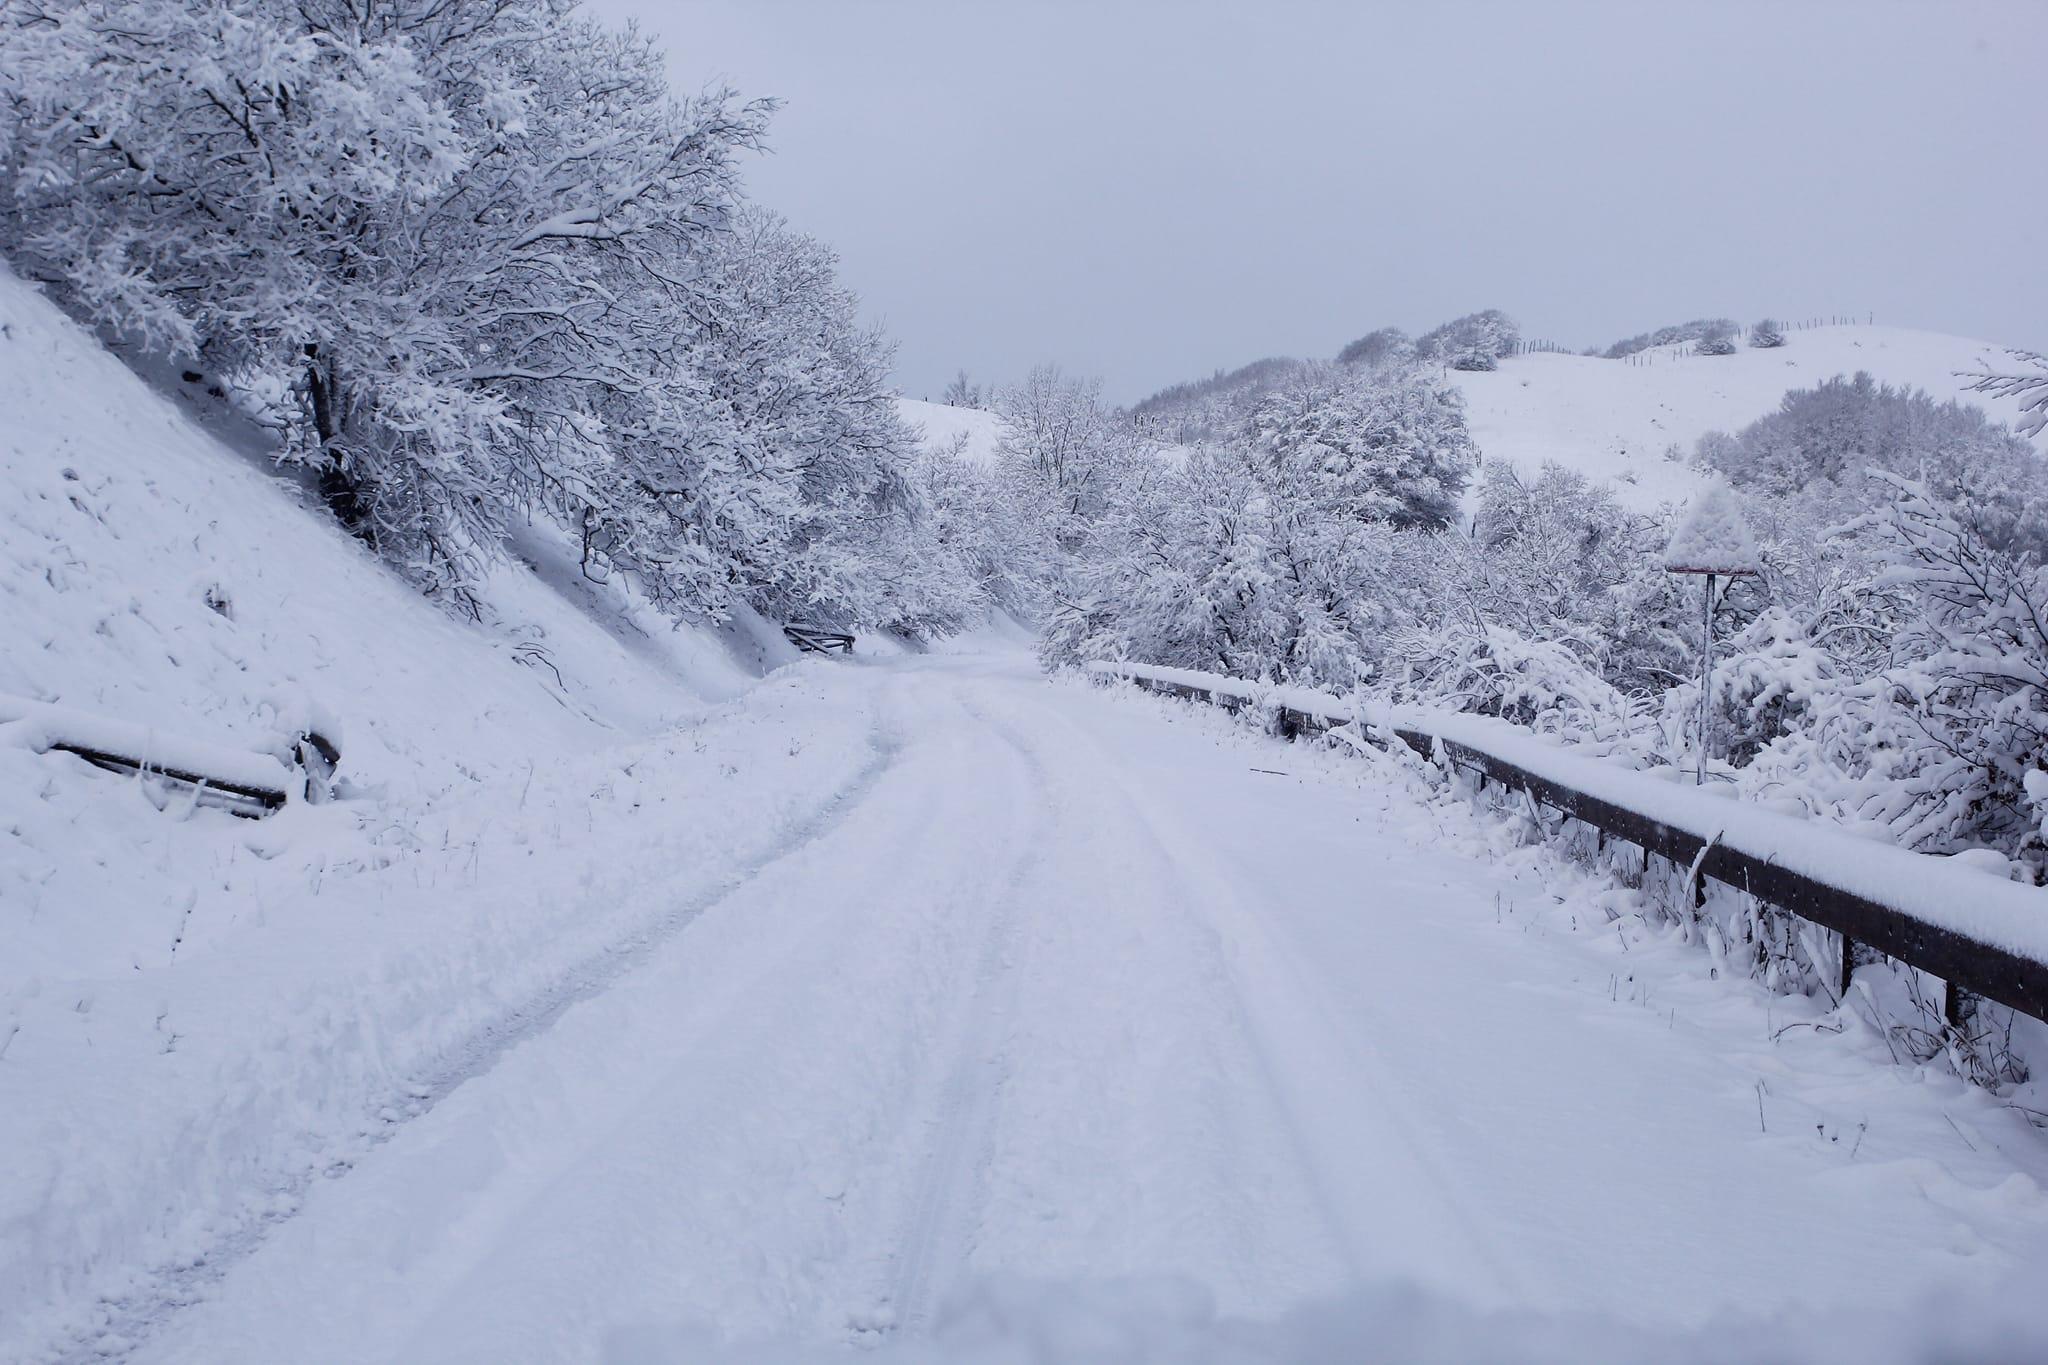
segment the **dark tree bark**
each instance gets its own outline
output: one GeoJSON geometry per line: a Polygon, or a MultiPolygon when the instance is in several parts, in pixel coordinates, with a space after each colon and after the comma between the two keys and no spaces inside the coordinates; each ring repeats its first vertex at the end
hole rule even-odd
{"type": "Polygon", "coordinates": [[[340,442],[342,433],[338,399],[332,368],[321,359],[317,342],[305,345],[307,383],[317,436],[323,455],[317,469],[318,491],[323,501],[347,530],[374,547],[375,535],[362,486],[347,467],[340,442]]]}

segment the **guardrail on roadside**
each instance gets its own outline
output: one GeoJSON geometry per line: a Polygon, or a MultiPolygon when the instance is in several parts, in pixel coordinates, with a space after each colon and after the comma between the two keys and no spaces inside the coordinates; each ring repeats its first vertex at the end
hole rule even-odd
{"type": "Polygon", "coordinates": [[[784,636],[801,651],[813,653],[838,652],[849,655],[853,652],[854,635],[826,627],[797,622],[783,625],[784,636]]]}
{"type": "Polygon", "coordinates": [[[293,745],[294,767],[272,755],[185,738],[151,727],[78,710],[0,694],[0,733],[38,752],[61,751],[107,771],[143,775],[193,792],[196,802],[255,819],[282,809],[295,789],[314,795],[324,792],[339,760],[338,750],[328,739],[310,730],[298,736],[293,745]]]}
{"type": "Polygon", "coordinates": [[[1137,664],[1099,662],[1086,665],[1092,677],[1127,680],[1147,690],[1211,702],[1236,710],[1251,704],[1269,708],[1281,733],[1291,738],[1348,727],[1362,739],[1384,748],[1396,740],[1425,757],[1454,764],[1591,826],[1605,838],[1622,840],[1827,929],[1841,937],[1837,999],[1847,992],[1858,943],[1946,982],[1945,1013],[1955,1023],[1965,991],[2048,1021],[2048,891],[2001,880],[1944,858],[1862,838],[1839,828],[1724,799],[1585,755],[1502,721],[1471,715],[1357,707],[1346,699],[1298,688],[1255,685],[1231,677],[1137,664]]]}

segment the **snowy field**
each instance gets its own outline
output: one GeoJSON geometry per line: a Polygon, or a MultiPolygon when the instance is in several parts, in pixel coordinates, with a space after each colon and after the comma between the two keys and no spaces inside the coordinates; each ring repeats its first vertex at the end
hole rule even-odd
{"type": "MultiPolygon", "coordinates": [[[[1505,357],[1493,372],[1448,372],[1449,381],[1464,395],[1469,430],[1484,459],[1507,461],[1530,475],[1551,460],[1611,486],[1624,506],[1649,511],[1666,502],[1682,502],[1701,486],[1704,477],[1688,463],[1697,440],[1709,431],[1734,432],[1777,408],[1786,392],[1866,370],[1881,384],[1923,390],[1941,402],[1954,399],[1983,408],[1996,420],[2011,421],[2015,403],[1968,392],[1968,373],[2012,367],[2002,347],[1928,331],[1887,326],[1827,325],[1787,332],[1786,346],[1770,349],[1742,348],[1730,356],[1697,356],[1689,343],[1649,349],[1626,361],[1544,352],[1505,357]]],[[[925,447],[942,452],[963,436],[962,455],[981,466],[992,463],[1000,425],[990,412],[901,397],[896,404],[905,421],[921,430],[925,447]]],[[[1167,449],[1168,459],[1185,456],[1180,448],[1167,449]]],[[[2048,433],[2034,443],[2048,451],[2048,433]]]]}
{"type": "Polygon", "coordinates": [[[994,414],[985,410],[959,407],[923,400],[899,397],[895,404],[902,420],[917,431],[924,448],[937,452],[951,451],[958,441],[960,455],[972,464],[987,467],[994,464],[996,446],[1000,438],[1000,421],[994,414]]]}
{"type": "Polygon", "coordinates": [[[1970,381],[1960,373],[2011,368],[2011,358],[1997,346],[1943,334],[1888,326],[1839,325],[1787,331],[1783,348],[1743,348],[1728,356],[1696,356],[1689,344],[1652,348],[1627,361],[1542,352],[1504,358],[1494,372],[1453,372],[1449,377],[1465,396],[1470,431],[1485,458],[1506,460],[1531,473],[1549,459],[1611,484],[1624,504],[1644,510],[1688,497],[1703,480],[1687,462],[1699,437],[1712,430],[1734,432],[1777,408],[1785,392],[1865,370],[1883,384],[1923,390],[1939,401],[1958,399],[1983,408],[1996,420],[2011,421],[2014,408],[1966,390],[1970,381]],[[1681,459],[1666,458],[1675,443],[1681,459]]]}

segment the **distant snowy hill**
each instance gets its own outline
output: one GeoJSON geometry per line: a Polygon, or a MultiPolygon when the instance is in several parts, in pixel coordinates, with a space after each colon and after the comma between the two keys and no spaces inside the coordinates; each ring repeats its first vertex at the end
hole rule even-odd
{"type": "Polygon", "coordinates": [[[1495,372],[1451,373],[1466,399],[1468,424],[1484,455],[1533,470],[1546,458],[1612,482],[1625,504],[1646,509],[1687,496],[1702,482],[1700,473],[1665,455],[1674,443],[1685,457],[1707,430],[1736,430],[1775,408],[1786,391],[1865,369],[1880,383],[1921,388],[1937,399],[1955,398],[1984,408],[1995,418],[2010,420],[2011,407],[1965,391],[1969,383],[1956,372],[2010,367],[2010,359],[2000,347],[1943,334],[1883,326],[1826,326],[1790,332],[1782,349],[1742,349],[1726,357],[1693,355],[1688,345],[1652,349],[1629,361],[1547,353],[1508,357],[1495,372]]]}
{"type": "Polygon", "coordinates": [[[973,463],[985,466],[993,463],[995,447],[1000,437],[1000,421],[994,414],[984,410],[958,407],[900,396],[896,401],[899,413],[905,422],[920,433],[923,445],[933,451],[950,450],[957,438],[966,437],[963,453],[973,463]]]}

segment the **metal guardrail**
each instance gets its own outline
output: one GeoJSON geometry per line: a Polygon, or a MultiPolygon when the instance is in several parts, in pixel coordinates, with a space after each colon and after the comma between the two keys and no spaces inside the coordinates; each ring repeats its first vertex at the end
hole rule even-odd
{"type": "Polygon", "coordinates": [[[297,790],[313,801],[326,800],[340,757],[336,744],[310,728],[293,739],[290,764],[274,755],[187,739],[129,721],[0,695],[0,725],[27,726],[27,743],[34,751],[67,753],[105,771],[143,776],[190,791],[196,803],[257,819],[281,809],[297,790]]]}
{"type": "Polygon", "coordinates": [[[194,770],[155,762],[147,758],[113,752],[59,739],[48,746],[50,750],[68,753],[109,772],[143,775],[192,790],[200,804],[211,805],[248,818],[261,818],[283,807],[290,797],[284,784],[272,786],[222,779],[194,770]]]}
{"type": "Polygon", "coordinates": [[[785,637],[801,651],[815,653],[837,652],[851,655],[855,638],[851,634],[804,623],[789,623],[782,627],[785,637]]]}
{"type": "MultiPolygon", "coordinates": [[[[2048,963],[1920,918],[1856,892],[1682,828],[1539,773],[1466,740],[1445,738],[1418,726],[1367,726],[1337,701],[1323,710],[1291,690],[1273,712],[1284,737],[1319,734],[1348,725],[1382,748],[1393,738],[1427,759],[1441,753],[1448,761],[1527,796],[1609,836],[1630,843],[1679,867],[1698,868],[1697,894],[1704,896],[1703,880],[1711,879],[1837,933],[1841,942],[1836,998],[1846,995],[1858,944],[1940,978],[1946,985],[1944,1012],[1951,1022],[1960,1021],[1964,991],[2048,1021],[2048,963]]],[[[1097,674],[1125,679],[1146,690],[1219,704],[1235,711],[1253,701],[1247,694],[1186,680],[1149,677],[1126,666],[1109,665],[1097,674]]]]}

